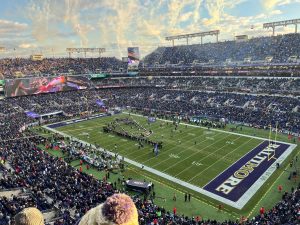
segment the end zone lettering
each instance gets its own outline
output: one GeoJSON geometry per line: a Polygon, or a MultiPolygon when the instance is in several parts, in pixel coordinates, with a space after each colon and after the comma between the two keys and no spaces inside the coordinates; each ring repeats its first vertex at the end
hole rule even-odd
{"type": "Polygon", "coordinates": [[[290,146],[289,144],[281,143],[273,144],[269,146],[269,141],[264,141],[258,146],[252,150],[224,171],[205,186],[204,189],[210,192],[223,197],[234,202],[238,201],[245,193],[264,173],[273,163],[276,163],[276,158],[280,157],[290,146]]]}
{"type": "Polygon", "coordinates": [[[218,187],[214,190],[216,190],[225,194],[227,194],[231,192],[235,187],[237,187],[240,182],[244,179],[249,176],[249,174],[253,172],[263,161],[268,160],[268,157],[274,155],[276,150],[280,145],[278,145],[272,144],[269,148],[269,146],[264,149],[258,154],[244,165],[238,170],[229,178],[218,187]]]}

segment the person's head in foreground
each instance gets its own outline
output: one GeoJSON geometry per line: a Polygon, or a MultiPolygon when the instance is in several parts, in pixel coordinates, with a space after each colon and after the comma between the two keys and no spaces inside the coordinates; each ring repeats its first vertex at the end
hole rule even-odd
{"type": "Polygon", "coordinates": [[[22,210],[22,211],[15,215],[14,220],[15,218],[15,225],[44,225],[44,220],[43,215],[39,209],[33,207],[29,207],[22,210]]]}
{"type": "Polygon", "coordinates": [[[103,203],[94,208],[90,209],[82,218],[78,224],[79,225],[138,225],[138,215],[137,210],[135,205],[130,197],[124,194],[115,194],[110,197],[103,203]]]}

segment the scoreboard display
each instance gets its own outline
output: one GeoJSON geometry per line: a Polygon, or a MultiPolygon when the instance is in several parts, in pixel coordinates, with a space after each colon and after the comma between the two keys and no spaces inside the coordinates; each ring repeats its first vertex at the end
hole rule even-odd
{"type": "Polygon", "coordinates": [[[41,77],[25,78],[6,80],[5,89],[5,96],[10,97],[30,95],[46,93],[50,93],[62,91],[66,91],[82,89],[87,89],[90,83],[88,78],[83,76],[59,76],[57,77],[41,77]]]}

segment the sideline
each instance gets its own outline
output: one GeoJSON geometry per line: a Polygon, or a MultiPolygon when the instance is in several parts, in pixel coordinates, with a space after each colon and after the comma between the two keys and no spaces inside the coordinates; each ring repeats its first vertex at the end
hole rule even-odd
{"type": "MultiPolygon", "coordinates": [[[[236,135],[251,138],[261,140],[265,140],[269,141],[269,139],[260,137],[254,136],[243,134],[233,132],[229,131],[225,131],[220,129],[211,128],[208,130],[213,131],[224,133],[236,135]]],[[[207,130],[208,129],[204,127],[191,124],[180,122],[179,124],[188,126],[198,128],[207,130]]],[[[147,118],[148,117],[138,114],[125,112],[121,112],[124,114],[133,115],[135,116],[147,118]]],[[[278,141],[276,142],[286,144],[290,145],[294,145],[292,144],[287,142],[278,141]]],[[[157,118],[159,120],[167,122],[171,122],[173,121],[169,120],[157,118]]]]}

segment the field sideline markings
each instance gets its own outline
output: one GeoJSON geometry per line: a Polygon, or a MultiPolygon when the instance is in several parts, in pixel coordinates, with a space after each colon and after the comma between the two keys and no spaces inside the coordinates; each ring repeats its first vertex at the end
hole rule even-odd
{"type": "MultiPolygon", "coordinates": [[[[132,150],[133,152],[123,155],[126,157],[129,155],[139,153],[137,152],[141,151],[141,150],[134,148],[136,147],[131,145],[135,142],[133,141],[128,141],[121,145],[126,149],[120,150],[119,150],[116,152],[110,147],[115,145],[113,144],[115,143],[110,144],[106,144],[111,142],[111,140],[109,140],[104,143],[109,146],[107,148],[112,151],[119,154],[123,154],[125,152],[129,150],[126,148],[132,148],[132,150]]],[[[70,135],[78,135],[76,131],[75,133],[77,134],[72,134],[74,130],[83,130],[81,129],[67,129],[62,131],[63,132],[65,132],[69,134],[70,135]]],[[[92,141],[93,137],[97,136],[98,135],[96,132],[95,134],[90,136],[90,139],[87,139],[87,141],[92,141]]],[[[120,137],[116,135],[112,135],[113,138],[120,138],[120,137]]],[[[96,124],[103,125],[102,123],[98,123],[96,124]]],[[[145,155],[150,153],[149,152],[145,154],[145,155]]],[[[99,127],[97,126],[92,126],[95,127],[99,127]]],[[[85,122],[87,121],[83,121],[81,122],[85,122]]],[[[156,126],[159,127],[159,125],[156,126]]],[[[85,129],[89,127],[84,128],[85,129]]],[[[98,119],[100,118],[95,118],[98,119]]],[[[126,140],[128,139],[123,139],[126,140]]],[[[82,137],[81,138],[82,140],[82,137]]]]}
{"type": "MultiPolygon", "coordinates": [[[[96,123],[99,125],[93,126],[83,127],[79,129],[67,129],[62,131],[70,132],[68,131],[72,131],[85,130],[89,129],[92,127],[99,127],[97,126],[103,127],[103,124],[101,123],[96,123]]],[[[164,155],[174,149],[176,147],[172,147],[166,151],[164,151],[160,154],[158,155],[164,155]]],[[[203,136],[206,135],[204,130],[204,132],[199,136],[195,135],[190,141],[203,136]]],[[[136,151],[135,149],[134,151],[128,154],[126,154],[126,157],[138,153],[137,149],[136,151]]],[[[132,159],[136,160],[138,158],[146,155],[150,153],[148,152],[144,154],[138,154],[140,155],[132,159]]],[[[153,167],[158,165],[168,160],[170,160],[170,158],[168,158],[164,160],[159,162],[159,163],[152,166],[150,167],[153,167]]],[[[119,153],[117,154],[121,154],[124,152],[128,150],[129,149],[125,149],[117,152],[119,153]]],[[[156,158],[154,157],[142,162],[143,163],[144,163],[152,160],[156,158]]],[[[204,142],[208,140],[204,140],[198,143],[197,144],[203,143],[204,142]]],[[[194,151],[195,153],[198,152],[203,152],[203,150],[198,150],[200,151],[194,151]]],[[[96,136],[94,135],[93,134],[88,140],[92,139],[92,138],[90,138],[96,136]]],[[[218,133],[216,133],[212,136],[214,137],[218,135],[218,133]]],[[[187,148],[189,149],[194,147],[192,146],[191,146],[187,148]]],[[[155,127],[159,128],[159,125],[155,126],[155,127]]],[[[116,135],[112,135],[113,137],[117,137],[116,135]]],[[[131,143],[128,143],[128,146],[130,146],[131,143]]],[[[184,151],[182,151],[178,153],[180,154],[184,151]]],[[[81,121],[83,122],[87,122],[88,120],[86,121],[81,121]]],[[[72,126],[70,125],[72,124],[68,125],[66,126],[72,126]]],[[[189,136],[188,134],[184,136],[189,136]]],[[[96,118],[94,119],[98,119],[100,118],[96,118]]],[[[103,119],[102,117],[101,119],[103,119]]],[[[176,135],[178,135],[177,133],[176,135]]],[[[176,142],[175,140],[174,142],[176,142]]],[[[109,146],[111,146],[110,144],[109,146]]]]}
{"type": "MultiPolygon", "coordinates": [[[[221,158],[216,160],[217,161],[211,164],[211,165],[207,167],[199,173],[198,173],[190,179],[187,181],[189,182],[191,181],[198,176],[202,174],[202,173],[210,168],[220,161],[222,159],[228,155],[234,152],[240,148],[242,146],[249,143],[249,142],[253,140],[254,139],[249,139],[249,140],[243,143],[230,152],[226,154],[221,158]]],[[[234,164],[233,162],[232,166],[234,164]]],[[[200,161],[201,163],[201,160],[200,161]]]]}
{"type": "MultiPolygon", "coordinates": [[[[140,157],[148,155],[150,153],[151,153],[151,147],[150,150],[149,148],[150,152],[149,152],[148,149],[146,150],[147,152],[143,154],[140,154],[136,157],[135,157],[131,159],[135,160],[140,157]]],[[[165,151],[162,151],[159,155],[159,156],[164,155],[168,153],[176,147],[178,146],[173,146],[175,147],[172,147],[165,151]]],[[[139,149],[138,150],[134,150],[134,151],[128,154],[126,154],[126,157],[133,155],[137,153],[139,153],[139,151],[144,151],[139,149]]],[[[146,161],[140,162],[144,164],[146,162],[150,161],[154,159],[156,159],[156,157],[152,157],[146,161]]],[[[195,137],[191,137],[191,139],[189,141],[191,141],[204,135],[205,134],[201,134],[201,135],[195,137]]],[[[120,153],[126,151],[126,149],[119,152],[120,153]]],[[[189,135],[184,135],[184,137],[189,137],[189,135]]],[[[182,142],[182,144],[186,142],[188,142],[186,141],[184,142],[182,142]]],[[[167,160],[171,159],[169,158],[165,159],[167,160]]],[[[181,153],[180,151],[179,155],[181,153]]],[[[158,125],[157,127],[159,128],[158,125]]],[[[177,133],[176,135],[178,135],[177,133]]]]}
{"type": "MultiPolygon", "coordinates": [[[[242,209],[237,205],[233,203],[233,202],[221,197],[214,194],[199,187],[169,175],[160,171],[147,166],[144,166],[144,170],[145,170],[156,175],[164,178],[172,182],[173,182],[190,189],[201,194],[203,194],[216,200],[233,207],[238,209],[242,209]]],[[[128,163],[140,168],[144,165],[142,164],[132,160],[125,157],[124,156],[124,160],[128,163]]],[[[70,137],[70,135],[46,126],[42,126],[45,128],[55,133],[70,137]]],[[[84,144],[91,144],[74,137],[72,138],[84,144]]],[[[115,155],[113,152],[107,151],[105,151],[113,156],[115,155]]],[[[100,148],[100,151],[104,151],[103,148],[100,148]]],[[[91,145],[95,148],[93,144],[91,145]]]]}
{"type": "MultiPolygon", "coordinates": [[[[256,192],[255,190],[258,188],[264,183],[264,179],[265,179],[271,175],[269,170],[265,173],[265,177],[261,177],[260,182],[254,185],[251,186],[251,187],[246,193],[238,202],[234,202],[227,199],[219,196],[194,185],[187,182],[181,180],[175,177],[169,175],[160,171],[147,166],[144,166],[144,170],[162,177],[170,181],[181,185],[185,187],[200,193],[217,200],[223,202],[223,203],[238,209],[242,209],[244,206],[256,192]],[[255,189],[254,191],[253,188],[255,189]]],[[[288,144],[290,145],[287,152],[281,156],[278,160],[282,161],[283,160],[292,152],[296,145],[292,144],[288,144]]],[[[143,165],[135,161],[131,160],[127,158],[124,158],[126,162],[130,163],[137,167],[141,168],[143,165]]],[[[63,135],[70,136],[65,134],[64,133],[48,127],[46,126],[42,126],[45,128],[54,132],[55,133],[59,133],[63,135]]],[[[250,137],[252,138],[252,136],[246,135],[239,135],[235,133],[231,132],[224,132],[222,133],[232,134],[240,136],[250,137]]],[[[76,138],[73,138],[83,143],[87,143],[76,138]]],[[[264,140],[266,139],[254,137],[256,139],[264,140]]],[[[110,155],[114,153],[107,151],[110,155]]],[[[101,151],[103,151],[103,148],[100,148],[101,151]]]]}
{"type": "MultiPolygon", "coordinates": [[[[243,155],[234,162],[230,165],[233,165],[243,158],[244,157],[251,153],[251,151],[261,145],[263,142],[258,143],[255,147],[254,147],[251,149],[252,150],[243,155]]],[[[220,175],[225,172],[226,169],[224,170],[217,175],[207,183],[204,187],[211,183],[212,182],[220,175]]]]}
{"type": "MultiPolygon", "coordinates": [[[[152,177],[147,174],[143,172],[142,175],[143,176],[160,184],[164,186],[166,186],[171,189],[181,193],[181,194],[185,194],[187,192],[180,189],[181,188],[174,187],[170,184],[164,182],[152,177]]],[[[204,199],[198,196],[193,195],[193,199],[194,199],[202,204],[204,204],[217,210],[218,210],[214,203],[207,199],[204,199]]],[[[240,215],[234,212],[227,211],[225,208],[222,212],[223,212],[234,218],[238,217],[240,215]]],[[[138,174],[141,172],[136,169],[138,168],[133,168],[129,167],[128,169],[133,171],[138,174]]],[[[48,152],[48,154],[53,155],[52,153],[48,152]]],[[[72,167],[76,168],[73,166],[72,166],[72,167]]],[[[201,215],[201,213],[198,214],[201,215]]]]}
{"type": "MultiPolygon", "coordinates": [[[[213,128],[210,128],[210,131],[214,131],[218,132],[227,133],[235,135],[247,137],[255,139],[264,140],[264,141],[268,140],[267,141],[270,139],[254,136],[238,133],[222,130],[217,129],[213,128]]],[[[204,127],[191,124],[180,122],[180,124],[185,125],[202,129],[206,129],[206,130],[208,129],[204,127]]],[[[145,118],[147,117],[139,114],[123,112],[121,113],[125,114],[129,114],[141,117],[145,117],[145,118]]],[[[157,118],[159,120],[168,122],[172,122],[173,121],[169,120],[157,118]]],[[[291,143],[280,141],[276,141],[279,143],[289,144],[290,145],[291,143]]]]}
{"type": "MultiPolygon", "coordinates": [[[[133,150],[133,152],[126,154],[126,158],[127,157],[134,154],[139,153],[140,150],[139,149],[137,150],[133,150]]],[[[147,148],[147,152],[145,154],[141,154],[137,157],[132,159],[134,159],[134,160],[140,157],[140,156],[144,156],[148,154],[149,154],[148,150],[147,148]]],[[[129,149],[124,148],[126,149],[121,150],[116,153],[121,154],[122,154],[129,149]]],[[[162,151],[164,152],[158,155],[163,155],[163,154],[168,152],[175,148],[173,147],[166,151],[162,151]]],[[[99,134],[94,133],[96,134],[90,136],[90,139],[87,140],[90,141],[95,137],[99,134]]],[[[127,147],[131,147],[132,141],[131,143],[125,144],[127,145],[122,144],[122,145],[127,147]]],[[[155,159],[155,157],[153,157],[147,160],[142,162],[143,163],[155,159]]],[[[76,129],[72,130],[66,129],[66,132],[71,133],[68,131],[81,130],[83,129],[76,129]]],[[[109,146],[107,148],[109,149],[115,144],[105,144],[109,146]]],[[[203,136],[206,135],[204,130],[204,133],[203,131],[202,135],[197,136],[198,138],[203,136]]],[[[214,137],[219,134],[215,132],[213,137],[214,137]]],[[[200,142],[199,143],[199,144],[206,141],[208,140],[204,140],[200,142]]],[[[166,158],[168,159],[163,160],[163,162],[168,160],[171,158],[166,158]]],[[[207,152],[201,150],[197,152],[207,152]]],[[[98,123],[96,124],[102,125],[102,123],[98,123]]],[[[180,154],[184,151],[182,151],[178,154],[180,154]]],[[[190,139],[193,140],[194,140],[194,138],[190,139]]],[[[159,127],[158,125],[155,127],[159,127]]],[[[115,136],[113,137],[117,137],[119,136],[115,136]]],[[[123,139],[121,140],[125,140],[127,139],[123,139]]],[[[111,142],[110,140],[107,142],[111,142]]],[[[95,127],[97,126],[92,126],[95,127]]],[[[189,135],[184,135],[187,136],[189,135]]],[[[83,122],[85,122],[84,120],[83,122]]],[[[107,143],[106,141],[105,143],[107,143]]],[[[160,162],[162,162],[161,160],[160,162]]],[[[232,163],[231,161],[230,163],[232,163]]],[[[77,135],[77,132],[76,133],[77,135]]]]}
{"type": "MultiPolygon", "coordinates": [[[[164,172],[169,169],[172,168],[180,163],[184,162],[185,161],[195,155],[199,153],[200,152],[195,152],[197,153],[194,153],[185,158],[179,162],[178,162],[174,164],[162,171],[163,172],[164,172]]],[[[229,134],[227,135],[223,138],[219,140],[218,141],[206,146],[206,147],[202,149],[205,149],[217,143],[222,141],[231,135],[229,134]]]]}
{"type": "MultiPolygon", "coordinates": [[[[173,147],[168,149],[169,150],[164,151],[157,156],[159,156],[167,154],[169,154],[170,151],[178,147],[178,145],[177,145],[173,147]]],[[[192,141],[205,135],[204,133],[198,136],[194,136],[188,141],[192,141]]],[[[166,159],[160,161],[159,163],[152,165],[152,167],[156,166],[168,160],[170,160],[170,158],[166,158],[166,159]]],[[[155,159],[156,158],[151,158],[147,160],[142,162],[143,163],[145,163],[151,160],[155,159]]],[[[189,149],[194,148],[194,145],[192,145],[190,146],[184,149],[189,149]]],[[[198,143],[198,144],[202,143],[208,140],[205,139],[198,143]]],[[[182,151],[178,152],[179,153],[175,155],[180,155],[180,154],[185,151],[182,151]]],[[[181,143],[182,144],[185,142],[181,143]]],[[[201,151],[196,151],[199,152],[201,151]]],[[[187,136],[189,136],[188,134],[187,136]]]]}
{"type": "MultiPolygon", "coordinates": [[[[176,145],[173,147],[172,147],[165,151],[160,151],[162,152],[158,155],[161,156],[159,155],[164,155],[171,150],[172,150],[176,147],[178,146],[176,145]]],[[[192,137],[189,141],[182,142],[182,144],[186,142],[188,142],[194,140],[196,137],[192,137]]],[[[140,155],[132,159],[136,159],[140,157],[141,156],[143,156],[147,154],[144,154],[140,155]]],[[[143,162],[143,163],[149,161],[153,159],[155,159],[155,157],[153,158],[151,158],[143,162]]],[[[202,134],[198,136],[197,137],[198,138],[200,137],[204,134],[202,134]]],[[[184,135],[184,137],[189,137],[189,135],[184,135]]],[[[174,142],[176,142],[175,140],[174,142]]]]}
{"type": "MultiPolygon", "coordinates": [[[[158,183],[164,186],[168,186],[169,188],[181,193],[181,194],[185,194],[187,192],[180,189],[181,188],[174,187],[170,184],[166,183],[162,181],[157,180],[157,179],[150,176],[145,173],[142,173],[142,177],[143,176],[151,180],[153,180],[158,183]]],[[[218,207],[216,207],[214,203],[207,199],[204,199],[198,196],[193,196],[193,199],[195,199],[203,204],[207,205],[210,207],[212,207],[218,211],[219,210],[218,207]]],[[[223,212],[233,217],[238,217],[237,219],[239,219],[239,217],[237,216],[241,216],[239,214],[232,211],[223,210],[222,212],[223,212]]],[[[138,174],[141,172],[134,168],[128,168],[128,169],[133,171],[138,174]]]]}
{"type": "MultiPolygon", "coordinates": [[[[198,136],[196,135],[190,138],[192,139],[188,141],[190,141],[195,140],[193,139],[199,138],[205,135],[206,135],[204,131],[202,134],[198,136]]],[[[84,130],[88,128],[87,126],[86,128],[78,129],[69,129],[63,130],[69,133],[69,131],[71,131],[84,130]]],[[[166,151],[164,151],[158,155],[164,155],[174,149],[174,147],[172,147],[166,151]]],[[[139,150],[134,150],[134,151],[128,154],[126,154],[126,157],[133,155],[139,152],[139,150]]],[[[146,155],[150,153],[148,152],[144,153],[146,154],[140,154],[136,157],[132,159],[135,160],[138,158],[146,155]]],[[[119,153],[117,154],[121,154],[124,152],[128,150],[129,149],[125,149],[117,152],[119,153]]],[[[153,157],[147,160],[142,162],[143,163],[144,163],[151,160],[155,159],[155,157],[153,157]]],[[[129,141],[128,146],[129,148],[132,143],[132,142],[130,143],[129,141]]],[[[183,136],[185,137],[189,137],[189,135],[187,134],[183,136]]],[[[95,137],[95,135],[92,135],[89,140],[90,142],[91,137],[95,137]]],[[[159,128],[159,125],[155,125],[156,128],[159,128]]],[[[204,140],[200,142],[198,143],[201,143],[208,140],[204,140]]],[[[98,123],[96,124],[102,125],[102,123],[98,123]]],[[[213,135],[215,136],[219,134],[217,133],[213,135]]],[[[114,137],[118,137],[119,136],[113,135],[114,137]]],[[[180,134],[174,134],[177,136],[180,134]]],[[[167,160],[171,159],[169,158],[165,159],[167,160]]],[[[94,127],[99,127],[97,126],[91,126],[94,127]]],[[[114,146],[112,145],[114,144],[110,145],[108,146],[114,146]]],[[[202,150],[198,151],[196,152],[202,152],[200,151],[202,150]]],[[[179,154],[180,154],[183,152],[181,151],[179,154]]],[[[85,122],[87,121],[83,121],[81,122],[85,122]]],[[[183,141],[182,144],[184,143],[183,141]]],[[[89,127],[91,127],[90,125],[89,127]]],[[[185,142],[187,142],[186,140],[185,142]]],[[[191,147],[193,147],[192,145],[191,147]]],[[[127,144],[126,145],[127,147],[127,144]]]]}
{"type": "MultiPolygon", "coordinates": [[[[281,178],[283,174],[290,165],[289,166],[289,162],[284,169],[282,171],[275,181],[272,183],[268,189],[260,199],[255,205],[252,209],[248,215],[248,219],[253,213],[253,212],[260,203],[266,196],[270,191],[272,187],[273,188],[274,188],[274,184],[281,178]]],[[[296,155],[298,156],[300,152],[299,150],[297,154],[296,155]]]]}
{"type": "MultiPolygon", "coordinates": [[[[205,138],[206,139],[201,140],[203,141],[197,142],[197,146],[198,145],[207,141],[210,141],[208,140],[205,138]]],[[[195,140],[195,139],[203,136],[207,134],[202,133],[204,134],[201,135],[196,137],[194,137],[189,141],[195,140]]],[[[183,149],[190,149],[195,147],[196,146],[192,145],[189,147],[183,149]]],[[[193,150],[191,150],[195,153],[196,152],[201,152],[202,150],[203,149],[199,150],[199,149],[195,151],[193,150]]],[[[179,152],[178,155],[182,155],[180,154],[185,153],[185,151],[183,150],[179,152]]],[[[169,160],[169,158],[167,159],[161,162],[167,161],[166,160],[169,160]]],[[[175,146],[178,147],[178,144],[175,146]]],[[[216,136],[215,134],[214,137],[216,136]]],[[[181,144],[183,144],[182,142],[181,144]]],[[[156,167],[156,164],[155,165],[156,167]]]]}
{"type": "MultiPolygon", "coordinates": [[[[222,147],[216,148],[218,149],[214,151],[202,158],[199,162],[200,162],[204,159],[210,156],[211,155],[212,155],[222,149],[229,144],[225,143],[226,144],[222,145],[222,147]]],[[[180,174],[194,166],[193,164],[189,166],[174,176],[176,176],[176,177],[180,174]]],[[[237,138],[233,140],[235,141],[241,138],[242,137],[237,137],[237,138]]],[[[220,139],[223,140],[225,139],[229,136],[224,137],[226,138],[220,139]]],[[[208,145],[207,147],[209,147],[208,145]]]]}

